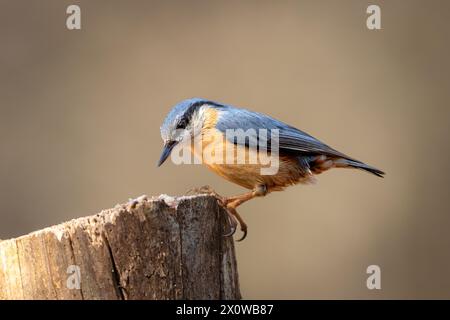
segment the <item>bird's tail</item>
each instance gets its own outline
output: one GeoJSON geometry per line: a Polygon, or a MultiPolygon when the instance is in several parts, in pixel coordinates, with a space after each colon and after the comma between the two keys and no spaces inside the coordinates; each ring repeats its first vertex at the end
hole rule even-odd
{"type": "Polygon", "coordinates": [[[340,159],[333,160],[336,167],[348,167],[360,169],[371,173],[379,177],[384,177],[385,174],[386,173],[374,167],[368,165],[359,161],[351,159],[340,158],[340,159]]]}

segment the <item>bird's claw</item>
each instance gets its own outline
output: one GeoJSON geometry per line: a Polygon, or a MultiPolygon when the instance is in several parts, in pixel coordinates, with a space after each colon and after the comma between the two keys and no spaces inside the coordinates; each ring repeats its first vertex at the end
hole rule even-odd
{"type": "Polygon", "coordinates": [[[245,224],[239,224],[235,216],[227,209],[227,216],[229,224],[230,230],[229,232],[224,234],[223,236],[228,237],[233,236],[235,233],[237,229],[238,223],[240,226],[240,228],[243,233],[242,237],[235,241],[239,241],[239,242],[245,239],[247,235],[247,225],[245,224]]]}
{"type": "Polygon", "coordinates": [[[236,231],[236,228],[232,226],[230,226],[230,231],[227,233],[223,234],[224,237],[230,237],[234,235],[236,231]]]}
{"type": "Polygon", "coordinates": [[[238,223],[235,217],[227,210],[227,216],[229,224],[230,230],[229,232],[224,234],[225,237],[229,237],[234,235],[236,231],[238,223]]]}
{"type": "Polygon", "coordinates": [[[232,237],[236,232],[238,224],[243,233],[242,237],[235,241],[241,241],[245,239],[247,235],[247,227],[246,225],[239,216],[232,205],[233,200],[235,200],[232,196],[231,198],[223,197],[216,192],[210,187],[210,186],[206,185],[198,188],[193,188],[187,191],[187,194],[206,194],[214,196],[217,200],[218,204],[226,209],[229,228],[229,231],[223,234],[224,237],[232,237]],[[238,215],[237,219],[235,215],[238,215]]]}
{"type": "Polygon", "coordinates": [[[240,238],[241,239],[235,240],[239,242],[244,240],[246,238],[247,234],[247,228],[245,227],[246,228],[241,228],[241,230],[243,233],[242,237],[240,238]]]}
{"type": "MultiPolygon", "coordinates": [[[[236,231],[236,227],[230,225],[230,231],[222,236],[226,237],[229,237],[234,235],[236,231]]],[[[235,240],[239,242],[242,241],[246,238],[247,234],[247,228],[241,228],[241,230],[243,233],[242,237],[237,240],[235,240]]]]}

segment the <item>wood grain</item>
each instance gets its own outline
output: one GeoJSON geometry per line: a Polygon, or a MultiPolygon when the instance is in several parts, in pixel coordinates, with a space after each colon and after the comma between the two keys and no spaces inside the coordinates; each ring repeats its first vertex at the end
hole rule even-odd
{"type": "Polygon", "coordinates": [[[208,195],[177,197],[161,196],[149,199],[142,197],[135,201],[102,212],[96,215],[77,219],[14,239],[0,241],[0,299],[209,299],[241,299],[233,240],[223,236],[227,229],[225,210],[218,205],[215,197],[208,195]]]}

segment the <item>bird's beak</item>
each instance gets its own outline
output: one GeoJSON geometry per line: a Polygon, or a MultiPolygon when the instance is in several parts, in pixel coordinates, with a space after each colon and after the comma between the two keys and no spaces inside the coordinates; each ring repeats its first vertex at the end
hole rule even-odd
{"type": "Polygon", "coordinates": [[[166,143],[165,142],[162,153],[157,165],[158,167],[162,165],[169,156],[172,150],[177,143],[176,141],[170,141],[166,143]]]}

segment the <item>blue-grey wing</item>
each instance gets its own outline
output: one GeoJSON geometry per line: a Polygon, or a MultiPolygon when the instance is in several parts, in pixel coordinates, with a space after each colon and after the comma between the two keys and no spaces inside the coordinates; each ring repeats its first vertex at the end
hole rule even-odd
{"type": "MultiPolygon", "coordinates": [[[[279,147],[280,153],[285,152],[289,153],[308,154],[322,154],[333,157],[351,158],[335,150],[308,134],[271,117],[263,114],[243,109],[226,106],[218,107],[220,114],[216,128],[225,133],[227,129],[235,130],[240,129],[246,131],[251,138],[258,141],[262,138],[259,133],[259,129],[267,129],[267,140],[268,149],[270,149],[271,130],[278,129],[279,139],[279,147]]],[[[243,142],[231,136],[230,142],[249,145],[247,140],[243,142]]],[[[231,135],[227,135],[228,139],[231,135]]]]}

